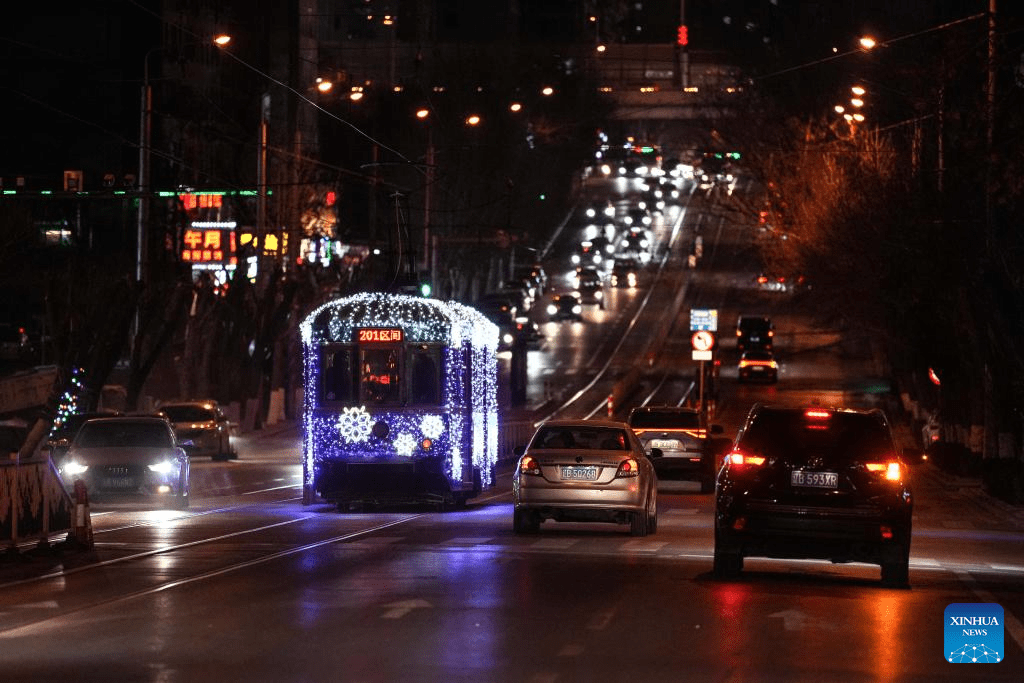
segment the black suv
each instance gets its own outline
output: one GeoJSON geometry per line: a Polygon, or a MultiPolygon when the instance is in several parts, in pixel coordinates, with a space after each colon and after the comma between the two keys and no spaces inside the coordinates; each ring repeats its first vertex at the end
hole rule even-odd
{"type": "Polygon", "coordinates": [[[714,490],[716,464],[716,453],[722,451],[709,436],[723,433],[722,425],[712,425],[707,429],[701,428],[699,411],[693,408],[670,406],[645,406],[635,408],[630,412],[627,422],[648,451],[655,447],[662,451],[663,457],[654,460],[657,475],[668,478],[671,474],[678,478],[701,482],[701,493],[709,493],[714,490]]]}
{"type": "Polygon", "coordinates": [[[755,405],[750,411],[718,475],[715,503],[714,573],[720,576],[736,575],[742,570],[744,557],[802,558],[823,559],[838,563],[859,561],[880,564],[883,584],[895,586],[908,586],[913,500],[906,461],[902,460],[884,412],[818,407],[795,408],[755,405]]]}
{"type": "Polygon", "coordinates": [[[738,317],[736,333],[737,337],[737,349],[742,352],[751,349],[773,350],[774,334],[774,327],[769,317],[760,315],[742,315],[738,317]]]}

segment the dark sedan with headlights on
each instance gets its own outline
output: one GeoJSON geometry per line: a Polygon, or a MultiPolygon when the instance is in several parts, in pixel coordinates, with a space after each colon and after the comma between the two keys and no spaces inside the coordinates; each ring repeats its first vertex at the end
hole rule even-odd
{"type": "Polygon", "coordinates": [[[654,449],[648,454],[630,427],[622,422],[607,420],[566,420],[546,420],[537,430],[527,446],[515,449],[519,459],[513,478],[513,530],[517,533],[536,533],[545,519],[560,522],[600,522],[628,525],[633,536],[644,536],[657,531],[657,479],[652,460],[662,456],[660,450],[654,449]]]}
{"type": "Polygon", "coordinates": [[[167,417],[170,421],[179,441],[184,444],[191,455],[210,456],[215,460],[221,460],[238,457],[231,444],[229,422],[216,401],[210,399],[161,403],[159,413],[167,417]]]}
{"type": "Polygon", "coordinates": [[[124,416],[91,419],[84,423],[75,435],[59,469],[63,482],[69,491],[73,489],[75,480],[82,479],[91,498],[103,501],[150,499],[170,508],[183,509],[189,505],[189,459],[184,449],[179,443],[168,419],[156,416],[124,416]]]}
{"type": "Polygon", "coordinates": [[[865,562],[880,565],[883,584],[902,587],[908,585],[913,503],[908,466],[894,440],[885,415],[881,410],[859,410],[821,407],[780,407],[754,404],[719,472],[716,491],[714,533],[714,574],[733,577],[742,570],[745,557],[829,560],[834,563],[865,562]]]}

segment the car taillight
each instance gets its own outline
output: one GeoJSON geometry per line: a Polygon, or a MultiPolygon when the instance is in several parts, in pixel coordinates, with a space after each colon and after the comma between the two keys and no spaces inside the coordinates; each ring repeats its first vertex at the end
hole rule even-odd
{"type": "Polygon", "coordinates": [[[537,475],[541,475],[541,470],[539,464],[533,457],[527,456],[520,461],[520,474],[537,475]]]}
{"type": "Polygon", "coordinates": [[[814,420],[826,420],[830,418],[832,414],[830,410],[816,409],[807,409],[804,414],[806,418],[814,420]]]}
{"type": "Polygon", "coordinates": [[[903,478],[900,463],[892,461],[884,463],[867,463],[865,466],[868,471],[877,474],[884,474],[885,479],[891,481],[899,481],[903,478]]]}
{"type": "Polygon", "coordinates": [[[741,359],[739,366],[741,368],[756,366],[762,366],[777,369],[777,364],[775,360],[759,360],[741,359]]]}
{"type": "Polygon", "coordinates": [[[762,456],[753,455],[739,450],[734,450],[726,456],[727,462],[732,466],[759,466],[763,465],[766,459],[762,456]]]}
{"type": "Polygon", "coordinates": [[[623,477],[637,477],[639,474],[639,465],[636,459],[630,458],[621,463],[616,474],[616,478],[623,477]]]}

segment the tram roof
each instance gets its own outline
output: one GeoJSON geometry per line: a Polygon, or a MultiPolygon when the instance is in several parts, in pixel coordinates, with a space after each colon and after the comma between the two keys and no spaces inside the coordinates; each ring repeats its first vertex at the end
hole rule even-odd
{"type": "Polygon", "coordinates": [[[468,338],[474,346],[497,346],[498,327],[475,309],[458,302],[425,298],[408,295],[377,292],[365,292],[341,298],[325,303],[306,316],[301,325],[303,343],[352,342],[355,329],[397,327],[403,329],[406,341],[414,343],[461,343],[460,340],[468,338]]]}

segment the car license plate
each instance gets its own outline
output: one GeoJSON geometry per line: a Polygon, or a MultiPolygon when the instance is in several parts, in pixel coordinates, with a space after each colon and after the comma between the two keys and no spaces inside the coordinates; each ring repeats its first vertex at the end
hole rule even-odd
{"type": "Polygon", "coordinates": [[[681,449],[679,441],[674,439],[652,439],[650,443],[650,448],[657,448],[663,450],[679,450],[681,449]]]}
{"type": "Polygon", "coordinates": [[[794,471],[791,474],[791,484],[794,486],[799,486],[836,489],[838,485],[838,474],[835,472],[816,472],[794,471]]]}
{"type": "Polygon", "coordinates": [[[753,372],[758,373],[764,372],[765,368],[762,366],[752,366],[751,369],[753,372]]]}
{"type": "Polygon", "coordinates": [[[122,477],[108,478],[103,478],[103,488],[108,489],[113,489],[124,490],[137,488],[137,485],[133,477],[122,477]]]}
{"type": "Polygon", "coordinates": [[[589,481],[596,480],[598,475],[598,468],[595,466],[562,466],[560,470],[562,480],[578,480],[589,481]]]}
{"type": "Polygon", "coordinates": [[[750,337],[750,341],[753,342],[758,342],[760,341],[760,337],[756,335],[751,335],[750,337]]]}

